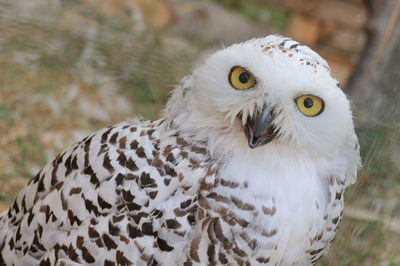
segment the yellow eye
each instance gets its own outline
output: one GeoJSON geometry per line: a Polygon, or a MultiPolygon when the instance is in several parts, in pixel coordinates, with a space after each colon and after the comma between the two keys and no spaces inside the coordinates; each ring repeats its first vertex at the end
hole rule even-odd
{"type": "Polygon", "coordinates": [[[232,86],[236,89],[241,90],[245,90],[251,88],[255,83],[255,81],[253,75],[248,71],[242,67],[238,66],[236,66],[231,69],[229,76],[229,81],[232,86]]]}
{"type": "Polygon", "coordinates": [[[316,96],[312,95],[303,95],[295,99],[295,101],[300,112],[304,114],[305,116],[309,116],[311,117],[319,115],[324,109],[324,103],[322,99],[316,96]]]}

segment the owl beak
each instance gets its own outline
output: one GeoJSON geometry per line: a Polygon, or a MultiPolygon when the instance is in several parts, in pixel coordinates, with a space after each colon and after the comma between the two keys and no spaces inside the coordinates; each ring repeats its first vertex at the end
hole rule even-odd
{"type": "Polygon", "coordinates": [[[276,135],[275,128],[272,122],[274,117],[273,113],[273,109],[269,106],[265,106],[262,110],[257,113],[253,118],[248,120],[245,126],[245,134],[247,138],[249,147],[253,149],[268,143],[273,140],[276,135]]]}

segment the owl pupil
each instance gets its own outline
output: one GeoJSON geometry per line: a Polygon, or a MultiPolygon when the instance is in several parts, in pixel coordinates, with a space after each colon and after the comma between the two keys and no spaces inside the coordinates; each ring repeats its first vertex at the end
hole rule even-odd
{"type": "Polygon", "coordinates": [[[307,108],[311,108],[313,105],[313,100],[311,98],[308,98],[304,99],[304,106],[307,108]]]}
{"type": "Polygon", "coordinates": [[[250,77],[249,73],[245,72],[242,72],[239,76],[239,81],[244,84],[248,82],[250,78],[250,77]]]}

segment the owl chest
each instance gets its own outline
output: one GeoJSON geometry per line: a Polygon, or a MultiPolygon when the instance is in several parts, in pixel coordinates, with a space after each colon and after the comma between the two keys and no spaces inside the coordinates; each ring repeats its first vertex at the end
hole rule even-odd
{"type": "Polygon", "coordinates": [[[325,216],[329,203],[328,192],[319,178],[310,171],[279,169],[271,168],[268,172],[266,169],[230,166],[226,168],[221,174],[217,185],[209,198],[210,205],[217,209],[225,208],[230,210],[230,214],[235,220],[242,221],[246,226],[236,226],[238,237],[232,232],[232,237],[236,239],[243,236],[244,231],[248,242],[252,241],[258,245],[251,256],[255,258],[261,254],[265,258],[269,258],[270,262],[283,263],[300,263],[306,261],[310,258],[308,253],[314,240],[326,226],[325,216]]]}

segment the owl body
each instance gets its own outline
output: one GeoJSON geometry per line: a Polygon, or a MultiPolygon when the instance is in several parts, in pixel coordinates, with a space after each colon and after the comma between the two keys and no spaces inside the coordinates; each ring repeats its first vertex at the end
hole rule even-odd
{"type": "Polygon", "coordinates": [[[153,122],[133,120],[100,130],[70,147],[41,170],[20,193],[9,211],[0,215],[0,265],[53,265],[63,259],[85,265],[262,265],[312,265],[326,252],[341,222],[344,189],[354,182],[359,164],[359,150],[348,101],[330,74],[326,62],[310,49],[287,38],[268,36],[232,46],[213,55],[176,87],[161,119],[153,122]]]}

